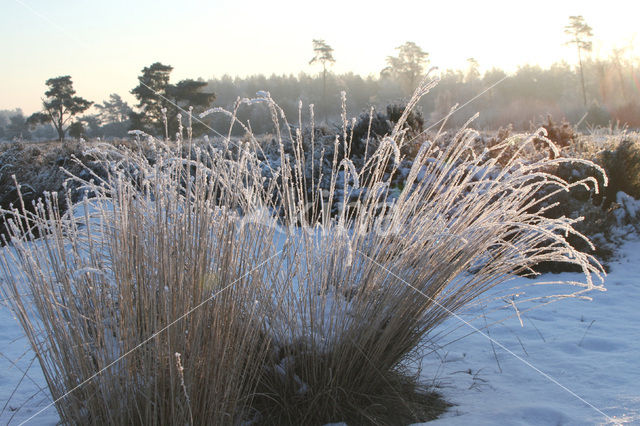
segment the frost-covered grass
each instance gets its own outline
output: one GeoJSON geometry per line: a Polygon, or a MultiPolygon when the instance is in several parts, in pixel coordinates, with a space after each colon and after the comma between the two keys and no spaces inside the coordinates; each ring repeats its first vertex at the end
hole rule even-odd
{"type": "MultiPolygon", "coordinates": [[[[13,238],[13,250],[6,250],[2,268],[7,275],[19,265],[18,277],[5,292],[16,302],[18,317],[36,350],[50,391],[62,420],[69,423],[130,424],[197,422],[236,423],[247,413],[255,387],[255,376],[259,373],[270,344],[263,334],[262,315],[257,315],[257,293],[264,293],[271,264],[255,268],[275,250],[268,244],[270,231],[238,232],[228,209],[219,209],[214,205],[216,184],[209,185],[203,168],[186,177],[183,161],[168,154],[160,158],[156,168],[146,168],[148,182],[135,181],[132,175],[108,176],[109,185],[99,180],[92,188],[96,197],[60,216],[53,197],[39,204],[32,218],[42,238],[34,242],[13,238]],[[194,197],[179,196],[183,179],[194,178],[194,197]],[[218,298],[206,300],[230,284],[218,298]],[[206,308],[192,309],[207,300],[206,308]],[[26,291],[31,297],[20,296],[26,291]]],[[[113,173],[132,172],[146,160],[130,151],[124,162],[114,166],[113,173]]],[[[13,228],[23,236],[29,230],[13,228]]]]}
{"type": "MultiPolygon", "coordinates": [[[[436,137],[421,143],[401,189],[393,184],[403,162],[402,149],[408,142],[401,118],[391,134],[370,144],[368,157],[353,159],[345,111],[343,131],[328,142],[292,126],[266,92],[243,103],[266,103],[274,123],[275,142],[267,147],[248,131],[241,145],[227,138],[216,144],[194,145],[189,133],[175,142],[140,138],[156,154],[151,158],[127,147],[96,146],[88,153],[102,164],[106,176],[70,177],[92,196],[62,214],[53,195],[38,203],[34,212],[19,205],[8,219],[12,248],[2,251],[3,294],[8,298],[39,360],[61,420],[71,423],[211,423],[318,424],[345,419],[354,424],[400,424],[431,419],[445,406],[409,367],[444,320],[474,307],[489,290],[544,261],[567,262],[580,268],[580,276],[548,286],[549,291],[524,301],[585,297],[590,290],[601,290],[602,269],[596,259],[576,250],[565,240],[577,219],[546,217],[540,189],[551,188],[546,194],[597,184],[591,177],[570,184],[545,170],[566,160],[542,158],[525,162],[504,143],[483,151],[475,150],[476,132],[463,128],[445,145],[436,137]]],[[[425,81],[410,102],[406,115],[432,85],[425,81]]],[[[536,133],[522,142],[523,148],[544,137],[536,133]]],[[[230,116],[235,120],[235,111],[214,110],[230,116]]]]}

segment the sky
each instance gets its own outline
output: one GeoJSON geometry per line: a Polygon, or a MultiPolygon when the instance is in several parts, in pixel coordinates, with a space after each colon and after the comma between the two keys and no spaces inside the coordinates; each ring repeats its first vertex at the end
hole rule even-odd
{"type": "Polygon", "coordinates": [[[407,41],[413,41],[429,53],[430,65],[441,69],[465,67],[467,58],[476,58],[482,71],[495,66],[510,72],[527,63],[545,67],[556,61],[576,62],[575,50],[562,44],[566,39],[563,31],[570,15],[582,15],[594,31],[594,54],[607,55],[611,48],[630,46],[630,51],[640,57],[640,28],[637,21],[640,9],[629,0],[587,1],[442,1],[436,2],[408,0],[376,1],[323,0],[319,2],[246,0],[185,0],[181,1],[115,0],[108,1],[66,0],[0,0],[0,109],[21,108],[26,115],[39,110],[48,78],[71,74],[78,95],[100,104],[111,93],[119,93],[127,101],[135,103],[129,92],[136,85],[141,69],[157,61],[174,66],[172,82],[187,78],[208,78],[232,75],[318,73],[319,65],[310,65],[313,38],[324,39],[334,50],[335,63],[330,70],[337,73],[349,72],[376,76],[385,65],[385,58],[396,53],[395,48],[407,41]]]}

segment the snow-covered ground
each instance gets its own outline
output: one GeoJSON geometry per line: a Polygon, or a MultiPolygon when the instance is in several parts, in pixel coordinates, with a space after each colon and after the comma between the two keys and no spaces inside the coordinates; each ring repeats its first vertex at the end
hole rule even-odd
{"type": "MultiPolygon", "coordinates": [[[[611,270],[605,282],[608,292],[592,292],[593,302],[569,299],[546,305],[521,315],[524,328],[516,316],[489,328],[488,335],[497,342],[493,343],[483,334],[473,333],[426,356],[423,362],[423,376],[426,381],[439,383],[446,399],[455,405],[441,418],[428,424],[441,425],[572,425],[625,423],[640,425],[640,242],[637,238],[623,243],[618,260],[612,263],[611,270]],[[499,346],[504,345],[513,355],[499,346]]],[[[2,300],[0,310],[0,424],[19,424],[50,403],[44,379],[37,361],[35,361],[20,327],[2,300]]],[[[443,330],[458,329],[441,340],[442,345],[474,331],[458,319],[452,317],[444,326],[443,330]]],[[[51,406],[32,420],[31,424],[55,425],[59,418],[51,406]]],[[[488,305],[486,319],[488,324],[514,313],[503,310],[492,311],[488,305]]],[[[473,325],[482,329],[485,317],[474,320],[473,325]]],[[[571,279],[573,274],[566,273],[552,278],[571,279]]],[[[528,286],[528,295],[543,290],[528,286]]],[[[519,278],[523,284],[530,284],[531,280],[519,278]]]]}
{"type": "MultiPolygon", "coordinates": [[[[0,425],[19,424],[51,403],[51,398],[41,369],[38,362],[35,358],[23,331],[7,306],[3,299],[0,305],[0,425]]],[[[46,425],[54,425],[60,420],[54,407],[50,407],[33,419],[31,424],[46,425]]]]}
{"type": "MultiPolygon", "coordinates": [[[[475,333],[447,346],[426,357],[423,363],[423,378],[433,380],[433,371],[439,369],[436,381],[440,381],[445,398],[454,405],[444,416],[428,425],[574,425],[597,424],[640,424],[640,241],[635,239],[624,243],[620,251],[619,259],[611,265],[611,270],[605,281],[606,292],[592,292],[593,301],[569,299],[549,304],[521,315],[523,327],[516,315],[502,323],[491,326],[486,334],[475,333]],[[500,347],[497,342],[507,348],[512,354],[500,347]]],[[[450,342],[474,330],[452,317],[444,327],[461,327],[443,340],[450,342]]],[[[509,316],[504,310],[491,313],[488,306],[486,318],[488,324],[509,316]]],[[[576,274],[564,273],[556,277],[563,279],[577,278],[576,274]]],[[[472,322],[475,327],[483,328],[485,318],[472,322]]],[[[529,286],[526,293],[535,294],[536,286],[529,286]]],[[[525,284],[532,282],[524,278],[517,278],[525,284]]]]}

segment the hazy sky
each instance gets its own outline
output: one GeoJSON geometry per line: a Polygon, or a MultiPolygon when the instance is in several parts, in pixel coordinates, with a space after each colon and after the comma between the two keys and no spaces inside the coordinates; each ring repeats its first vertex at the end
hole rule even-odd
{"type": "MultiPolygon", "coordinates": [[[[0,0],[0,109],[22,108],[27,114],[39,109],[47,78],[69,74],[79,95],[99,103],[115,91],[131,102],[129,92],[137,83],[137,77],[143,67],[157,61],[174,66],[172,80],[214,76],[282,73],[317,72],[319,68],[307,64],[312,56],[311,39],[322,38],[334,48],[335,72],[351,71],[365,75],[378,73],[385,65],[386,56],[395,54],[394,48],[407,41],[414,41],[430,54],[431,64],[440,68],[463,68],[468,57],[475,57],[483,70],[495,65],[512,72],[519,64],[536,63],[545,66],[562,59],[575,63],[575,51],[562,45],[565,39],[563,29],[570,15],[582,14],[594,32],[594,52],[607,53],[612,47],[628,45],[640,30],[638,23],[640,8],[633,0],[581,1],[465,1],[387,0],[383,2],[339,0],[304,1],[226,0],[219,1],[113,0],[109,1],[67,0],[0,0]]],[[[631,48],[640,56],[640,36],[631,48]]]]}

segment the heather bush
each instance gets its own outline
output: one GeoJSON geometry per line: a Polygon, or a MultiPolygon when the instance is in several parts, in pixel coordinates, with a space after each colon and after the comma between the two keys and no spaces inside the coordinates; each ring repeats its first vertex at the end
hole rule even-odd
{"type": "MultiPolygon", "coordinates": [[[[547,134],[547,138],[553,142],[557,146],[561,148],[568,147],[576,141],[578,135],[571,124],[563,118],[559,123],[554,122],[551,115],[547,115],[546,123],[542,124],[541,127],[545,129],[547,134]]],[[[543,142],[539,142],[539,144],[543,144],[543,142]]]]}
{"type": "MultiPolygon", "coordinates": [[[[569,191],[557,193],[547,201],[548,209],[545,214],[550,217],[561,217],[584,218],[574,226],[579,233],[589,236],[595,243],[592,248],[585,240],[570,235],[567,240],[578,250],[591,253],[606,265],[614,254],[616,245],[615,240],[620,238],[616,229],[627,224],[636,222],[632,211],[634,207],[625,206],[625,200],[640,199],[640,150],[636,135],[624,132],[614,137],[609,135],[601,143],[595,142],[601,136],[579,137],[565,151],[574,157],[591,159],[607,172],[607,186],[599,169],[588,163],[563,163],[555,166],[551,171],[554,175],[570,183],[586,179],[593,179],[599,182],[600,191],[578,186],[574,187],[569,191]]],[[[575,270],[564,265],[555,263],[546,265],[537,270],[559,272],[565,270],[575,270]]]]}
{"type": "Polygon", "coordinates": [[[407,105],[391,104],[386,107],[388,120],[392,123],[396,124],[402,122],[408,137],[415,137],[423,131],[424,123],[424,119],[422,113],[418,110],[407,110],[407,105]],[[406,117],[402,118],[406,111],[406,117]]]}
{"type": "Polygon", "coordinates": [[[402,123],[402,129],[407,140],[416,138],[422,133],[424,125],[424,119],[421,113],[416,110],[407,110],[407,105],[395,104],[389,104],[386,108],[386,115],[372,110],[368,113],[363,113],[356,119],[354,124],[349,126],[347,134],[351,139],[351,153],[355,156],[363,156],[374,151],[378,142],[385,136],[390,135],[398,122],[402,123]],[[408,113],[403,117],[406,110],[408,113]]]}
{"type": "Polygon", "coordinates": [[[506,167],[516,156],[520,161],[529,162],[534,162],[544,158],[555,158],[559,156],[560,152],[558,146],[550,139],[546,136],[547,132],[546,127],[541,127],[535,132],[532,141],[529,133],[514,132],[512,125],[500,128],[490,136],[484,136],[478,137],[474,145],[474,150],[479,155],[483,153],[495,159],[501,167],[506,167]]]}
{"type": "Polygon", "coordinates": [[[392,125],[388,117],[381,113],[372,110],[370,113],[364,113],[359,116],[351,129],[352,149],[352,153],[357,156],[361,156],[366,157],[374,151],[375,146],[380,139],[385,136],[390,134],[392,130],[392,125]]]}
{"type": "MultiPolygon", "coordinates": [[[[72,154],[82,158],[82,147],[80,143],[55,144],[53,147],[39,144],[29,144],[18,142],[14,142],[1,145],[0,158],[0,209],[10,209],[10,205],[19,206],[22,202],[26,208],[33,211],[32,203],[44,196],[45,192],[55,192],[59,194],[56,200],[61,206],[65,206],[64,188],[63,184],[67,176],[59,167],[66,165],[70,165],[72,154]],[[22,187],[22,200],[16,185],[18,181],[22,187]]],[[[4,223],[0,223],[0,235],[6,235],[7,232],[4,223]]],[[[80,172],[79,168],[69,167],[75,172],[80,172]]]]}
{"type": "MultiPolygon", "coordinates": [[[[574,219],[583,218],[575,223],[574,227],[580,234],[589,236],[590,242],[575,235],[567,235],[567,241],[577,250],[592,254],[606,267],[608,261],[613,257],[615,246],[613,239],[613,230],[617,225],[613,208],[604,208],[595,201],[600,194],[607,191],[607,187],[602,188],[597,194],[593,189],[582,186],[574,186],[570,190],[556,193],[545,202],[545,216],[551,218],[568,217],[574,219]]],[[[550,172],[569,183],[574,183],[581,180],[588,179],[600,180],[603,186],[602,173],[596,168],[587,163],[574,163],[568,162],[559,164],[552,168],[550,172]]],[[[535,270],[539,272],[551,272],[580,271],[575,266],[560,262],[545,262],[536,266],[535,270]]],[[[537,195],[543,198],[549,190],[545,189],[537,195]]]]}
{"type": "Polygon", "coordinates": [[[600,152],[596,160],[607,172],[609,179],[609,185],[597,200],[602,200],[603,208],[609,208],[616,199],[618,191],[621,191],[637,199],[640,198],[640,146],[637,137],[629,137],[622,140],[614,147],[610,149],[606,149],[600,152]]]}

